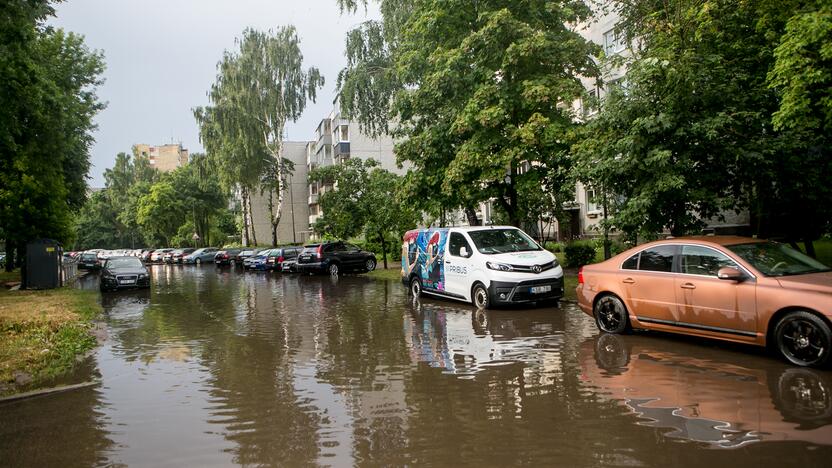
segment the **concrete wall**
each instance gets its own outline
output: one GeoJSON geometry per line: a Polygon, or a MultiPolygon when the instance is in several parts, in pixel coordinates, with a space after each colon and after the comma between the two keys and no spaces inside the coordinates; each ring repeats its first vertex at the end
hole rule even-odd
{"type": "MultiPolygon", "coordinates": [[[[285,192],[281,220],[278,226],[278,244],[283,244],[297,242],[304,242],[309,238],[308,225],[309,213],[307,179],[307,141],[297,142],[287,141],[282,144],[283,157],[290,160],[294,163],[294,173],[289,179],[289,188],[285,192]]],[[[259,245],[271,245],[272,239],[270,217],[268,206],[268,193],[262,194],[258,193],[252,196],[252,213],[256,239],[259,245]]],[[[275,205],[277,201],[276,195],[274,199],[275,205]]]]}
{"type": "Polygon", "coordinates": [[[189,151],[180,144],[170,144],[157,146],[153,146],[145,144],[135,144],[134,148],[137,154],[149,158],[151,166],[162,172],[169,172],[188,164],[189,160],[189,151]]]}

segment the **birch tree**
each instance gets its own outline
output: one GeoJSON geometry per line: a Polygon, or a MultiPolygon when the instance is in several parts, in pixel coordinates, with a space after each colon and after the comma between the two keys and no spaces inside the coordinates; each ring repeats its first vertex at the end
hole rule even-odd
{"type": "MultiPolygon", "coordinates": [[[[263,187],[270,195],[270,220],[272,228],[272,243],[276,245],[276,235],[282,212],[289,166],[273,162],[282,161],[281,152],[282,137],[286,122],[297,120],[305,109],[307,101],[316,99],[316,92],[325,83],[317,67],[304,68],[300,42],[294,26],[283,26],[273,33],[247,29],[237,41],[237,50],[230,52],[226,51],[222,60],[218,65],[218,77],[209,94],[212,105],[204,109],[197,109],[195,114],[201,125],[201,135],[209,153],[214,152],[221,166],[229,169],[227,180],[239,186],[243,201],[244,238],[248,233],[248,228],[251,224],[251,196],[269,171],[275,171],[273,175],[265,178],[272,186],[263,187]]],[[[257,243],[251,228],[251,240],[257,243]]]]}

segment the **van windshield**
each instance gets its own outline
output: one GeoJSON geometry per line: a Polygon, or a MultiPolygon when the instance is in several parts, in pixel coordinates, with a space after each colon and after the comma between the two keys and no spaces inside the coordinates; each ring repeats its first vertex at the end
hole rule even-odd
{"type": "Polygon", "coordinates": [[[480,253],[487,254],[496,254],[513,252],[532,251],[537,251],[541,250],[537,243],[524,233],[518,229],[483,229],[485,230],[469,231],[468,233],[480,253]]]}

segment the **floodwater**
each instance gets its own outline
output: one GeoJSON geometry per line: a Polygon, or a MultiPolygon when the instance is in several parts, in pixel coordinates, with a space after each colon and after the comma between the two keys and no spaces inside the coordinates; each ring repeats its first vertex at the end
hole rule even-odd
{"type": "MultiPolygon", "coordinates": [[[[312,465],[559,466],[828,466],[832,450],[832,372],[793,368],[759,350],[652,333],[623,336],[599,335],[592,321],[574,307],[477,312],[465,304],[433,300],[414,303],[402,285],[359,276],[321,277],[237,272],[204,267],[155,266],[152,292],[108,293],[102,298],[107,339],[66,382],[97,382],[89,387],[0,405],[0,466],[220,466],[235,465],[298,466],[312,465]]],[[[95,276],[84,279],[86,287],[97,287],[95,276]]]]}

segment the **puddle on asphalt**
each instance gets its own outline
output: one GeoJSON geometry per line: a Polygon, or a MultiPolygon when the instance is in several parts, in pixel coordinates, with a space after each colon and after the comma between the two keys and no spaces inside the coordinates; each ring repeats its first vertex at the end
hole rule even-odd
{"type": "MultiPolygon", "coordinates": [[[[273,465],[422,465],[699,466],[709,463],[738,467],[774,465],[785,459],[809,466],[823,465],[832,453],[832,372],[794,368],[755,349],[650,333],[623,336],[599,335],[592,321],[570,304],[560,308],[477,311],[465,304],[426,299],[414,302],[401,285],[358,276],[324,277],[246,273],[204,267],[156,266],[152,292],[119,292],[103,296],[108,340],[71,379],[100,379],[99,385],[60,394],[0,405],[0,458],[3,466],[128,465],[180,466],[273,465]]],[[[86,287],[98,287],[94,276],[86,279],[86,287]]]]}

